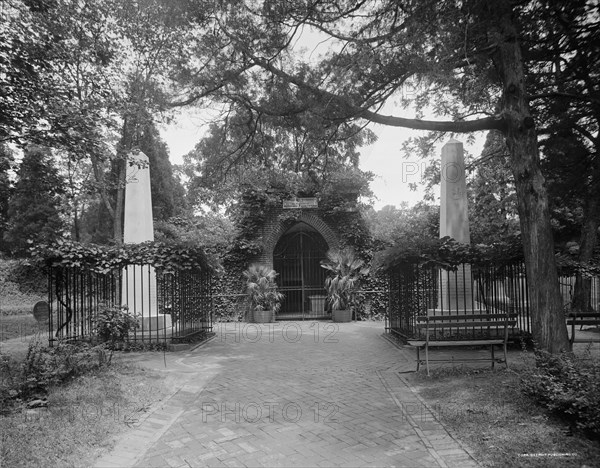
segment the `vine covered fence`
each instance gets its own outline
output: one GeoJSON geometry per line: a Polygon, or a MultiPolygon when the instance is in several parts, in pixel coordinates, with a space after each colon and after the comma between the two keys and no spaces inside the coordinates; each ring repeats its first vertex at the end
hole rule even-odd
{"type": "MultiPolygon", "coordinates": [[[[389,303],[386,330],[404,339],[420,339],[419,330],[416,326],[418,316],[464,315],[467,320],[469,314],[507,314],[518,321],[510,332],[513,337],[529,337],[532,333],[526,272],[520,240],[516,238],[490,245],[461,244],[450,238],[443,238],[435,241],[425,241],[416,246],[398,246],[381,253],[379,261],[388,278],[389,303]]],[[[557,254],[559,281],[557,285],[562,295],[565,313],[575,310],[600,312],[600,267],[596,264],[582,264],[568,256],[557,254]]],[[[499,330],[469,327],[443,339],[453,339],[493,337],[499,330]]]]}
{"type": "MultiPolygon", "coordinates": [[[[386,330],[404,339],[420,338],[420,331],[416,326],[418,317],[456,314],[507,313],[517,318],[517,325],[509,331],[514,336],[522,336],[529,335],[531,330],[527,291],[527,282],[523,262],[499,266],[464,264],[458,265],[456,271],[432,265],[414,264],[399,265],[388,271],[389,297],[389,305],[386,330]]],[[[448,339],[466,337],[495,336],[499,331],[495,329],[470,327],[451,337],[444,337],[448,339]]]]}
{"type": "Polygon", "coordinates": [[[59,340],[92,340],[98,331],[96,325],[99,320],[111,320],[126,342],[163,343],[173,343],[200,340],[212,330],[212,296],[211,292],[214,275],[218,267],[210,263],[201,247],[153,242],[115,247],[110,247],[66,241],[62,241],[52,245],[41,245],[34,254],[38,261],[43,264],[48,273],[49,287],[49,339],[50,345],[59,340]],[[120,320],[126,320],[131,326],[123,328],[120,320]]]}
{"type": "Polygon", "coordinates": [[[140,278],[129,270],[118,269],[103,273],[74,268],[55,267],[50,269],[49,280],[49,304],[50,308],[49,339],[51,344],[59,340],[81,340],[90,338],[94,333],[94,324],[102,308],[127,306],[128,311],[134,312],[139,326],[128,333],[127,341],[151,343],[174,343],[200,339],[212,330],[211,296],[210,291],[211,276],[207,271],[201,272],[177,271],[168,273],[156,271],[155,289],[151,288],[154,283],[140,278]],[[140,288],[143,298],[134,298],[134,304],[128,304],[128,289],[133,286],[140,288]]]}

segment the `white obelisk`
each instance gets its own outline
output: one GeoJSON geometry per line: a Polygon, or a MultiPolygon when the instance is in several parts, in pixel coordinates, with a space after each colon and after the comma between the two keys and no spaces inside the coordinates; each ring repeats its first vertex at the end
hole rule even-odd
{"type": "MultiPolygon", "coordinates": [[[[142,152],[132,153],[128,156],[126,176],[124,220],[124,232],[123,239],[125,244],[137,244],[154,240],[153,216],[152,207],[149,162],[148,157],[142,152]]],[[[171,319],[170,315],[159,314],[157,307],[157,287],[156,274],[153,266],[147,265],[130,265],[123,271],[123,301],[128,307],[130,312],[135,312],[140,318],[141,332],[148,332],[171,327],[171,319]]]]}
{"type": "MultiPolygon", "coordinates": [[[[466,184],[466,175],[462,142],[452,139],[442,147],[441,166],[440,228],[440,238],[448,236],[463,244],[470,244],[470,238],[466,184]]],[[[441,271],[440,285],[438,293],[438,309],[448,310],[457,313],[463,312],[472,313],[474,306],[474,295],[471,268],[469,264],[458,265],[458,270],[454,272],[441,271]]]]}

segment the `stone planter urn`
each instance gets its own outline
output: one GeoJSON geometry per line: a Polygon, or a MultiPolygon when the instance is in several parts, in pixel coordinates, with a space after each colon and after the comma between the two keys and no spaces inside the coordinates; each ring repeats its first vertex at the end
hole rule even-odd
{"type": "Polygon", "coordinates": [[[332,321],[335,322],[340,323],[351,322],[352,320],[352,310],[350,309],[346,309],[342,310],[333,310],[332,313],[332,321]]]}
{"type": "Polygon", "coordinates": [[[271,308],[267,310],[254,310],[252,313],[252,323],[272,323],[274,320],[274,312],[271,308]]]}

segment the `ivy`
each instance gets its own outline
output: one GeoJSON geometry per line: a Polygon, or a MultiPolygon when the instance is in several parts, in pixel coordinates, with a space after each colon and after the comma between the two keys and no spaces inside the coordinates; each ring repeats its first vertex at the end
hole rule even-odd
{"type": "Polygon", "coordinates": [[[377,269],[384,272],[410,265],[437,266],[454,271],[459,265],[467,263],[477,265],[495,264],[494,265],[515,263],[523,260],[523,253],[522,246],[518,237],[508,239],[504,241],[491,244],[462,244],[449,237],[438,239],[411,239],[406,242],[380,252],[376,256],[377,269]]]}
{"type": "Polygon", "coordinates": [[[342,247],[350,245],[362,252],[371,249],[372,241],[368,228],[362,217],[358,200],[360,196],[370,196],[368,185],[373,175],[351,168],[346,168],[327,174],[327,179],[316,181],[314,177],[304,176],[289,177],[289,175],[274,176],[266,190],[251,186],[247,187],[232,212],[238,235],[227,255],[227,260],[243,262],[261,253],[264,248],[260,233],[266,221],[276,214],[278,220],[291,224],[302,216],[302,209],[297,209],[280,211],[283,201],[296,197],[316,197],[319,204],[318,213],[326,223],[336,227],[341,237],[342,247]]]}
{"type": "Polygon", "coordinates": [[[75,268],[104,274],[117,269],[121,269],[129,265],[151,265],[163,272],[208,270],[213,273],[220,272],[221,266],[213,259],[208,257],[201,247],[182,244],[155,242],[147,242],[139,244],[129,244],[119,247],[114,247],[91,244],[86,244],[65,240],[61,240],[52,244],[41,244],[31,249],[32,257],[37,263],[50,267],[75,268]]]}
{"type": "Polygon", "coordinates": [[[600,264],[583,263],[578,261],[570,255],[563,253],[557,253],[556,256],[558,270],[560,275],[567,276],[573,276],[579,274],[586,277],[592,277],[596,276],[600,277],[600,264]]]}
{"type": "MultiPolygon", "coordinates": [[[[503,241],[490,244],[462,244],[449,237],[438,239],[411,239],[376,254],[376,270],[385,272],[411,265],[435,266],[450,270],[456,270],[460,264],[469,264],[481,266],[490,265],[499,266],[517,263],[524,261],[523,249],[520,236],[512,236],[503,241]]],[[[581,274],[585,276],[600,276],[600,265],[583,264],[568,255],[558,252],[556,256],[558,271],[560,276],[571,276],[577,274],[581,274]]]]}

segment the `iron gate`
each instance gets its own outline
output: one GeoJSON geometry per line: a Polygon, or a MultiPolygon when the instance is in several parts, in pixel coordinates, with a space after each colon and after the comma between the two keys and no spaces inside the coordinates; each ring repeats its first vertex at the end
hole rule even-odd
{"type": "Polygon", "coordinates": [[[273,256],[274,268],[279,275],[277,279],[279,289],[286,296],[277,315],[277,319],[318,319],[327,318],[331,313],[327,311],[324,284],[327,271],[320,266],[320,261],[326,258],[327,244],[321,235],[315,230],[305,223],[298,223],[288,230],[281,238],[276,245],[273,256]]]}

